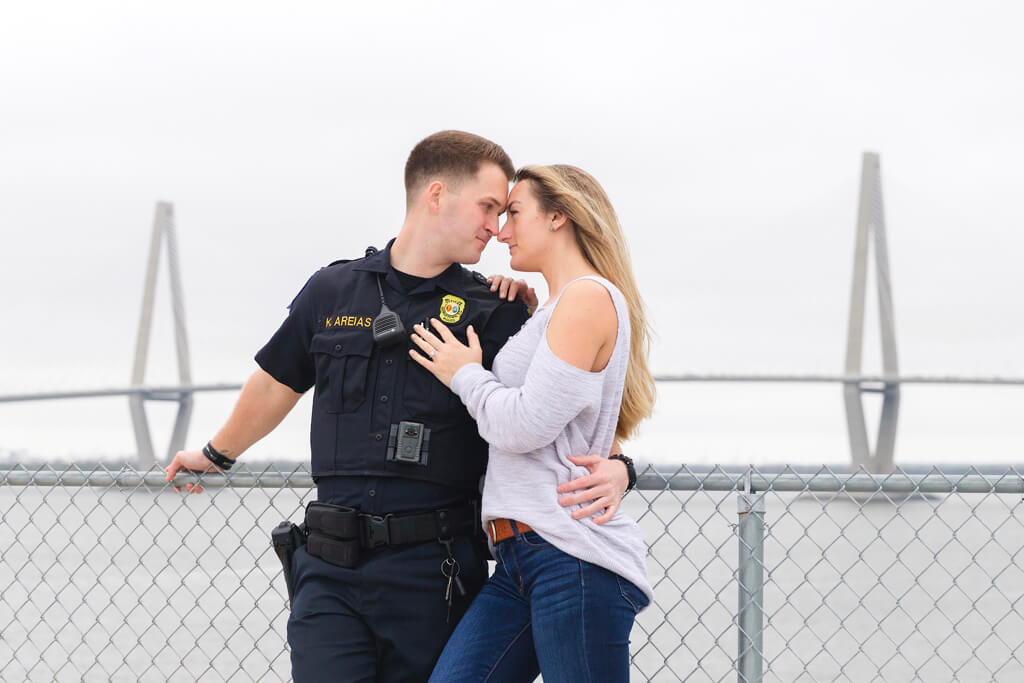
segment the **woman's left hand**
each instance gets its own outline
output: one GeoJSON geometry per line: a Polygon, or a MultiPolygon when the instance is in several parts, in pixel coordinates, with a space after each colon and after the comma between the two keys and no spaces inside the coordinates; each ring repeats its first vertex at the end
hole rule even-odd
{"type": "Polygon", "coordinates": [[[424,352],[425,356],[410,348],[410,356],[418,363],[429,371],[450,389],[452,378],[460,368],[468,364],[482,362],[482,351],[478,337],[471,324],[467,329],[468,346],[462,344],[446,326],[437,319],[431,318],[430,323],[437,331],[439,337],[420,324],[413,325],[412,341],[424,352]]]}
{"type": "Polygon", "coordinates": [[[505,299],[511,302],[518,298],[523,303],[531,310],[535,309],[539,303],[535,289],[531,287],[522,279],[515,280],[509,276],[497,274],[487,277],[491,292],[498,292],[500,298],[505,299]]]}

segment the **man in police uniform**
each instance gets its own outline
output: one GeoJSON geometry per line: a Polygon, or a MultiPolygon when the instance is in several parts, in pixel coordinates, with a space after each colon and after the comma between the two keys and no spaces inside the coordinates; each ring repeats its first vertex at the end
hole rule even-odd
{"type": "MultiPolygon", "coordinates": [[[[293,301],[288,317],[256,357],[259,368],[247,382],[227,423],[201,451],[180,451],[167,469],[169,480],[180,470],[226,469],[245,450],[276,427],[307,389],[315,386],[311,432],[312,472],[318,488],[318,501],[306,507],[307,545],[295,552],[290,579],[294,589],[288,632],[295,681],[425,681],[453,628],[487,578],[486,547],[479,528],[479,484],[486,465],[487,446],[460,400],[409,357],[411,325],[437,317],[464,341],[470,324],[481,338],[484,366],[489,368],[498,349],[526,321],[526,310],[506,281],[496,294],[487,279],[458,265],[476,263],[490,238],[497,234],[514,168],[501,146],[469,133],[446,131],[425,138],[412,150],[406,166],[407,216],[397,237],[384,248],[357,260],[336,262],[315,273],[293,301]]],[[[625,465],[581,453],[592,474],[562,489],[565,504],[588,503],[594,512],[616,505],[627,484],[625,465]]]]}

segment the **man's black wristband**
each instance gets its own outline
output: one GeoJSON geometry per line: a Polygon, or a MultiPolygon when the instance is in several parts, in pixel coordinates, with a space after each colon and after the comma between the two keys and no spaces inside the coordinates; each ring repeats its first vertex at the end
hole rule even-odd
{"type": "Polygon", "coordinates": [[[205,457],[215,466],[222,470],[230,470],[235,461],[217,451],[209,441],[203,448],[202,451],[205,457]]]}
{"type": "Polygon", "coordinates": [[[637,482],[637,475],[633,461],[623,453],[609,455],[609,459],[618,460],[622,462],[626,465],[628,478],[627,492],[633,489],[637,482]]]}

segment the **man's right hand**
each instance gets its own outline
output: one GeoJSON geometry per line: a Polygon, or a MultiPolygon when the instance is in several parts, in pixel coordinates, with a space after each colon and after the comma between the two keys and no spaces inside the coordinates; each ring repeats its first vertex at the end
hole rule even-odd
{"type": "MultiPolygon", "coordinates": [[[[218,471],[200,450],[188,451],[177,451],[172,461],[165,469],[167,482],[172,481],[176,474],[182,471],[196,473],[214,472],[218,471]]],[[[203,490],[201,485],[190,483],[185,486],[186,493],[201,493],[203,490]]],[[[176,492],[181,492],[181,487],[176,486],[172,488],[176,492]]]]}
{"type": "MultiPolygon", "coordinates": [[[[232,459],[236,459],[253,444],[274,429],[301,398],[301,394],[276,380],[262,369],[257,369],[245,384],[227,423],[213,438],[214,442],[221,445],[221,453],[232,459]],[[232,450],[228,452],[224,444],[229,444],[232,450]]],[[[178,451],[166,469],[167,481],[171,481],[177,473],[184,471],[196,473],[220,472],[200,450],[178,451]]],[[[203,490],[201,486],[187,483],[185,490],[191,493],[199,493],[203,490]]],[[[174,487],[177,492],[182,487],[174,487]]]]}

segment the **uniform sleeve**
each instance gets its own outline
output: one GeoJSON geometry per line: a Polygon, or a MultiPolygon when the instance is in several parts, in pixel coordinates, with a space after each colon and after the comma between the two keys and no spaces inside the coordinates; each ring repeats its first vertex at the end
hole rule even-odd
{"type": "Polygon", "coordinates": [[[548,347],[546,339],[542,338],[531,361],[522,387],[504,386],[493,373],[476,363],[464,366],[452,377],[451,389],[460,397],[477,424],[480,435],[491,445],[510,453],[528,453],[553,442],[569,423],[601,393],[603,373],[587,372],[560,359],[548,347]]]}
{"type": "Polygon", "coordinates": [[[264,347],[257,352],[255,359],[258,365],[275,379],[298,393],[303,393],[315,384],[315,366],[309,350],[312,337],[315,329],[316,313],[314,302],[317,275],[314,274],[298,294],[289,307],[289,313],[281,325],[264,347]]]}
{"type": "Polygon", "coordinates": [[[507,340],[521,328],[528,318],[525,305],[518,301],[501,304],[489,317],[483,330],[479,331],[479,335],[483,354],[483,367],[489,370],[497,353],[507,340]]]}

